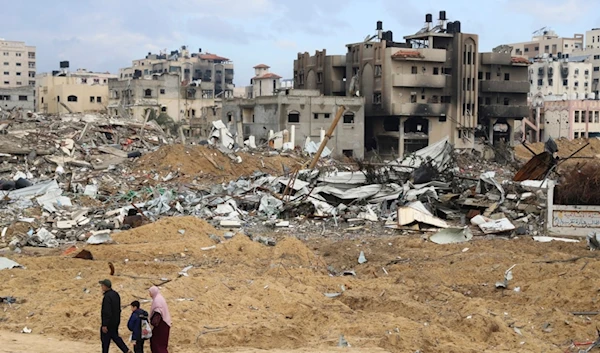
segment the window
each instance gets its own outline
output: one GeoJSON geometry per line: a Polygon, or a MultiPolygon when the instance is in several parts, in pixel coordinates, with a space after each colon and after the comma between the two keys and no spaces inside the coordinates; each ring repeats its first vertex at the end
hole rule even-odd
{"type": "Polygon", "coordinates": [[[417,68],[416,66],[412,66],[411,69],[411,73],[413,74],[417,74],[417,68]]]}
{"type": "Polygon", "coordinates": [[[491,72],[486,72],[485,77],[486,80],[490,80],[491,78],[491,72]]]}
{"type": "Polygon", "coordinates": [[[549,51],[549,45],[546,45],[544,48],[545,52],[548,53],[549,51]]]}
{"type": "Polygon", "coordinates": [[[94,78],[93,81],[93,83],[98,84],[100,83],[100,80],[98,78],[94,78]]]}
{"type": "Polygon", "coordinates": [[[165,89],[163,88],[160,89],[160,94],[165,94],[165,89]]]}
{"type": "Polygon", "coordinates": [[[28,52],[28,58],[33,59],[35,59],[35,52],[28,52]]]}
{"type": "Polygon", "coordinates": [[[8,101],[10,100],[10,96],[8,95],[0,95],[0,100],[8,101]]]}
{"type": "Polygon", "coordinates": [[[574,75],[578,75],[579,73],[579,69],[575,69],[574,71],[574,75]]]}
{"type": "Polygon", "coordinates": [[[81,78],[81,83],[83,84],[87,84],[87,78],[81,78]]]}
{"type": "Polygon", "coordinates": [[[575,81],[574,86],[577,87],[579,86],[579,82],[577,81],[575,81]]]}
{"type": "Polygon", "coordinates": [[[439,103],[439,97],[437,95],[433,95],[431,99],[430,103],[436,104],[439,103]]]}
{"type": "Polygon", "coordinates": [[[433,75],[439,75],[439,69],[438,67],[434,67],[433,70],[433,75]]]}
{"type": "Polygon", "coordinates": [[[96,102],[98,103],[102,103],[102,98],[99,96],[96,97],[96,102]]]}
{"type": "Polygon", "coordinates": [[[574,138],[579,138],[579,132],[574,132],[574,138]]]}
{"type": "Polygon", "coordinates": [[[593,117],[592,112],[588,111],[587,114],[588,118],[588,122],[591,123],[593,122],[593,117]]]}
{"type": "Polygon", "coordinates": [[[593,59],[596,60],[600,60],[600,55],[594,55],[593,59]]]}
{"type": "Polygon", "coordinates": [[[594,123],[600,123],[600,111],[594,111],[594,123]]]}
{"type": "Polygon", "coordinates": [[[36,74],[35,71],[29,71],[28,73],[28,77],[33,78],[35,78],[36,74]]]}
{"type": "Polygon", "coordinates": [[[95,97],[94,96],[90,96],[90,103],[95,103],[95,97]]]}
{"type": "Polygon", "coordinates": [[[5,81],[3,82],[5,85],[9,85],[11,83],[9,81],[5,81]]]}
{"type": "Polygon", "coordinates": [[[381,77],[382,75],[382,65],[375,65],[374,68],[375,73],[375,77],[381,77]]]}
{"type": "Polygon", "coordinates": [[[314,119],[317,120],[319,119],[319,114],[318,113],[314,113],[313,116],[314,119]]]}
{"type": "Polygon", "coordinates": [[[229,124],[231,122],[232,122],[233,119],[232,114],[233,113],[228,113],[227,115],[229,124]]]}
{"type": "Polygon", "coordinates": [[[441,99],[441,103],[451,103],[451,96],[442,96],[441,99]]]}
{"type": "Polygon", "coordinates": [[[596,72],[600,71],[600,67],[595,67],[594,66],[593,71],[596,72]]]}
{"type": "Polygon", "coordinates": [[[416,93],[412,93],[410,99],[410,103],[416,103],[417,101],[417,95],[416,93]]]}
{"type": "Polygon", "coordinates": [[[43,105],[44,101],[44,97],[41,97],[41,102],[43,105]]]}
{"type": "Polygon", "coordinates": [[[483,79],[483,72],[479,72],[478,75],[478,79],[481,80],[483,79]]]}
{"type": "Polygon", "coordinates": [[[491,99],[490,97],[486,97],[485,100],[485,105],[490,105],[491,103],[491,99]]]}
{"type": "Polygon", "coordinates": [[[330,117],[330,113],[325,113],[324,116],[325,119],[329,119],[330,117]]]}
{"type": "Polygon", "coordinates": [[[22,82],[21,81],[17,81],[16,84],[17,86],[21,86],[22,84],[22,82]]]}
{"type": "Polygon", "coordinates": [[[35,62],[29,62],[28,65],[29,68],[35,68],[35,62]]]}
{"type": "Polygon", "coordinates": [[[538,46],[534,48],[534,51],[539,51],[539,46],[538,46]]]}
{"type": "Polygon", "coordinates": [[[574,121],[575,123],[579,123],[580,119],[580,113],[579,111],[575,111],[574,114],[574,121]]]}
{"type": "Polygon", "coordinates": [[[78,101],[78,97],[74,95],[70,95],[69,97],[68,95],[67,101],[70,102],[76,102],[78,101]]]}
{"type": "Polygon", "coordinates": [[[510,104],[509,98],[504,98],[504,105],[506,106],[510,104]]]}
{"type": "Polygon", "coordinates": [[[505,73],[504,75],[504,79],[505,81],[509,81],[510,79],[510,75],[509,73],[505,73]]]}
{"type": "Polygon", "coordinates": [[[22,63],[16,63],[17,68],[18,67],[22,66],[22,63]]]}
{"type": "Polygon", "coordinates": [[[529,52],[529,48],[527,46],[525,49],[524,47],[524,52],[529,52]]]}
{"type": "Polygon", "coordinates": [[[317,83],[323,83],[323,74],[322,72],[318,72],[317,75],[317,83]]]}
{"type": "Polygon", "coordinates": [[[8,52],[4,52],[3,54],[4,56],[8,56],[10,54],[8,52]]]}
{"type": "Polygon", "coordinates": [[[29,86],[35,86],[35,81],[29,81],[29,86]]]}
{"type": "Polygon", "coordinates": [[[564,79],[566,80],[563,80],[563,86],[568,86],[568,79],[564,79]]]}
{"type": "Polygon", "coordinates": [[[442,73],[446,75],[452,75],[452,68],[442,68],[442,73]]]}
{"type": "Polygon", "coordinates": [[[344,124],[354,124],[354,122],[355,114],[351,112],[348,112],[344,114],[343,118],[344,124]]]}
{"type": "Polygon", "coordinates": [[[553,84],[553,79],[548,79],[548,85],[552,86],[553,84]]]}
{"type": "Polygon", "coordinates": [[[373,103],[376,104],[381,104],[382,102],[382,96],[381,92],[375,92],[373,98],[373,103]]]}
{"type": "Polygon", "coordinates": [[[21,72],[16,72],[16,76],[21,76],[21,72]]]}
{"type": "Polygon", "coordinates": [[[4,62],[4,66],[8,66],[10,64],[8,62],[4,62]]]}
{"type": "Polygon", "coordinates": [[[589,75],[589,70],[585,70],[584,73],[586,76],[589,75]]]}
{"type": "Polygon", "coordinates": [[[19,101],[27,101],[28,99],[28,97],[26,96],[20,95],[19,97],[19,101]]]}
{"type": "Polygon", "coordinates": [[[537,84],[538,86],[542,86],[543,84],[543,79],[538,79],[537,84]]]}
{"type": "Polygon", "coordinates": [[[147,97],[152,97],[152,90],[150,89],[146,89],[144,92],[144,96],[147,97]]]}
{"type": "Polygon", "coordinates": [[[344,156],[349,158],[353,158],[353,150],[342,150],[344,156]]]}
{"type": "Polygon", "coordinates": [[[293,111],[289,113],[288,114],[288,123],[300,123],[300,113],[296,112],[297,111],[293,111]]]}
{"type": "Polygon", "coordinates": [[[60,102],[60,96],[57,96],[57,102],[60,102]]]}

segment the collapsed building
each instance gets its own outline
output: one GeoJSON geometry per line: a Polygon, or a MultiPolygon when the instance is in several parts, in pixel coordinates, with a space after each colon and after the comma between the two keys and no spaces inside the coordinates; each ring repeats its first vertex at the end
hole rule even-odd
{"type": "Polygon", "coordinates": [[[477,34],[462,33],[461,21],[448,22],[445,11],[440,11],[438,24],[434,24],[432,15],[427,13],[425,26],[415,34],[404,37],[405,42],[395,42],[391,31],[384,31],[382,22],[377,22],[377,33],[363,42],[348,44],[346,55],[327,55],[325,50],[319,51],[313,56],[302,52],[294,62],[294,89],[316,89],[325,95],[342,96],[347,95],[365,97],[365,149],[386,157],[413,152],[440,140],[446,136],[458,148],[474,148],[476,141],[485,141],[491,144],[500,140],[513,142],[514,122],[528,115],[527,96],[529,91],[528,72],[528,60],[517,58],[506,52],[480,53],[477,34]]]}
{"type": "Polygon", "coordinates": [[[21,112],[28,111],[33,111],[35,107],[35,92],[33,87],[27,86],[20,87],[0,87],[0,111],[11,111],[20,110],[21,112]]]}

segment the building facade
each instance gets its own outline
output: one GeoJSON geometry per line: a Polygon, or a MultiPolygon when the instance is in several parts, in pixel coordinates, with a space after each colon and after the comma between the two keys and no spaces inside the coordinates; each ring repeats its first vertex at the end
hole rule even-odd
{"type": "Polygon", "coordinates": [[[0,111],[9,111],[20,110],[25,112],[28,111],[34,111],[35,107],[35,92],[34,87],[26,86],[21,87],[16,87],[8,88],[0,87],[0,111]]]}
{"type": "Polygon", "coordinates": [[[585,41],[585,49],[600,49],[600,28],[594,28],[586,32],[585,41]]]}
{"type": "Polygon", "coordinates": [[[321,51],[316,51],[313,57],[308,52],[298,54],[297,58],[294,62],[294,71],[296,74],[294,85],[296,89],[316,89],[326,96],[346,96],[346,76],[347,72],[346,63],[346,55],[327,55],[325,48],[321,51]]]}
{"type": "Polygon", "coordinates": [[[543,139],[550,137],[555,139],[560,138],[574,139],[581,138],[600,137],[600,100],[561,100],[546,100],[541,111],[541,119],[543,126],[543,139]]]}
{"type": "Polygon", "coordinates": [[[273,95],[277,94],[281,86],[281,76],[273,73],[269,72],[270,66],[263,64],[261,64],[254,67],[255,72],[255,76],[251,80],[252,91],[252,95],[247,98],[249,98],[273,95]]]}
{"type": "Polygon", "coordinates": [[[530,83],[531,85],[530,92],[532,96],[540,93],[544,96],[564,96],[565,99],[579,99],[592,98],[593,93],[592,80],[593,66],[591,62],[577,62],[562,60],[545,59],[536,61],[529,67],[530,83]]]}
{"type": "Polygon", "coordinates": [[[291,89],[275,95],[256,97],[252,99],[231,99],[223,102],[223,121],[228,127],[232,133],[240,135],[244,139],[254,135],[257,141],[267,141],[269,131],[277,132],[286,129],[290,131],[295,126],[295,146],[304,146],[307,137],[316,142],[320,141],[321,130],[328,130],[340,106],[344,106],[346,110],[327,146],[331,149],[334,156],[351,156],[359,159],[364,157],[364,97],[344,97],[322,96],[318,90],[301,90],[291,89]]]}
{"type": "Polygon", "coordinates": [[[338,56],[333,56],[326,60],[319,51],[313,58],[301,53],[294,64],[294,84],[296,88],[316,84],[322,94],[335,93],[327,90],[325,82],[336,83],[341,86],[336,91],[351,95],[362,96],[365,100],[365,147],[385,157],[410,153],[442,139],[447,136],[456,148],[473,148],[477,135],[492,142],[502,138],[512,139],[511,131],[515,119],[521,119],[528,114],[527,97],[529,91],[527,60],[513,58],[510,53],[479,54],[478,35],[462,32],[460,21],[448,22],[445,11],[440,11],[438,22],[433,24],[433,16],[428,14],[423,28],[413,35],[405,36],[405,42],[394,42],[392,31],[384,31],[381,21],[377,25],[377,34],[367,41],[348,45],[345,60],[338,56]],[[329,77],[324,66],[322,79],[319,74],[321,63],[332,63],[333,68],[345,62],[346,75],[329,77]],[[494,127],[499,121],[503,128],[494,127]]]}
{"type": "Polygon", "coordinates": [[[229,98],[233,97],[234,84],[233,85],[234,73],[234,65],[229,59],[210,53],[203,53],[201,48],[197,53],[191,53],[188,47],[182,46],[179,50],[158,54],[148,53],[145,58],[132,61],[132,66],[120,70],[119,78],[123,80],[135,78],[148,78],[153,75],[166,73],[179,75],[181,83],[183,86],[193,83],[198,87],[201,95],[206,99],[217,98],[229,98]]]}
{"type": "Polygon", "coordinates": [[[54,71],[51,73],[40,74],[36,79],[36,109],[41,112],[47,114],[76,113],[106,111],[108,102],[108,80],[117,78],[117,76],[109,73],[99,73],[93,72],[83,69],[78,69],[74,72],[68,72],[68,62],[61,62],[61,71],[54,71]]]}
{"type": "Polygon", "coordinates": [[[159,115],[163,113],[169,116],[175,122],[185,122],[211,114],[212,110],[217,106],[214,98],[203,98],[202,89],[193,83],[183,86],[181,83],[179,73],[164,73],[154,75],[149,78],[133,78],[125,80],[116,78],[109,80],[108,87],[109,95],[108,108],[111,115],[119,116],[143,121],[148,110],[153,110],[159,115]]]}
{"type": "Polygon", "coordinates": [[[1,68],[2,68],[0,84],[0,88],[10,87],[35,86],[36,70],[36,47],[32,46],[27,46],[24,42],[14,41],[8,41],[0,38],[1,68]]]}
{"type": "Polygon", "coordinates": [[[546,56],[558,57],[569,56],[573,51],[584,48],[584,34],[576,34],[572,37],[559,37],[553,30],[541,29],[535,33],[531,41],[510,44],[506,44],[512,48],[512,55],[517,56],[522,56],[531,59],[546,56]]]}

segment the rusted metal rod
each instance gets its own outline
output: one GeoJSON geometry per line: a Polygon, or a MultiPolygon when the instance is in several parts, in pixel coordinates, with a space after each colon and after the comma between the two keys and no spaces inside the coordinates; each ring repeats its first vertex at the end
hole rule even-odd
{"type": "Polygon", "coordinates": [[[329,140],[332,136],[345,110],[345,106],[340,106],[334,120],[325,135],[325,137],[315,155],[313,160],[309,166],[309,169],[312,170],[315,168],[321,155],[329,140]]]}

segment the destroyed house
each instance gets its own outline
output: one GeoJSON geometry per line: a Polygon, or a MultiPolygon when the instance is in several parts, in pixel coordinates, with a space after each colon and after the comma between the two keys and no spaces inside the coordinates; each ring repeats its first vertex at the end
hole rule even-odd
{"type": "Polygon", "coordinates": [[[330,127],[340,106],[346,108],[327,146],[331,150],[333,156],[348,156],[362,159],[364,155],[364,99],[360,97],[342,97],[322,96],[317,90],[298,90],[292,89],[281,92],[277,95],[256,97],[252,99],[233,99],[224,101],[222,110],[223,122],[232,134],[238,136],[237,141],[244,141],[253,135],[257,143],[266,142],[269,138],[270,131],[277,133],[287,129],[289,133],[294,129],[294,136],[291,140],[295,146],[303,147],[308,139],[318,144],[325,131],[330,127]]]}
{"type": "Polygon", "coordinates": [[[510,54],[491,55],[495,61],[485,56],[485,64],[479,50],[477,34],[462,33],[461,21],[448,21],[445,11],[440,11],[438,22],[434,23],[432,14],[426,14],[424,27],[413,35],[404,36],[405,42],[394,42],[392,31],[384,31],[382,22],[377,23],[377,33],[358,43],[348,44],[346,56],[327,56],[325,51],[318,52],[313,56],[300,53],[294,63],[294,88],[318,89],[324,95],[362,96],[365,100],[365,149],[388,158],[413,152],[447,137],[456,148],[473,148],[476,142],[476,135],[487,140],[513,139],[509,129],[516,119],[521,119],[529,113],[519,108],[495,108],[490,111],[487,107],[485,97],[481,103],[479,97],[488,96],[490,105],[494,96],[494,105],[520,105],[528,97],[521,84],[506,84],[498,81],[486,86],[486,91],[480,91],[480,81],[485,80],[486,76],[481,77],[480,68],[507,71],[509,80],[527,80],[527,68],[525,64],[514,62],[510,54]],[[493,136],[494,130],[502,130],[502,134],[493,136]],[[502,127],[493,127],[500,120],[502,127]],[[483,106],[484,116],[478,113],[483,106]]]}

